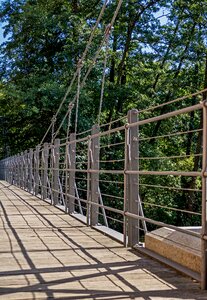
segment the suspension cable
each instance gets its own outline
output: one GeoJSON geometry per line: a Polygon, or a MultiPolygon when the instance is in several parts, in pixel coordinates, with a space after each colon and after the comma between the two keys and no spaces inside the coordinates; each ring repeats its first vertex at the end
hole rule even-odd
{"type": "MultiPolygon", "coordinates": [[[[105,30],[105,33],[104,38],[103,38],[101,43],[100,46],[96,52],[91,64],[90,64],[89,68],[84,77],[83,80],[80,85],[80,89],[82,89],[84,86],[88,77],[96,62],[102,48],[106,41],[107,37],[107,33],[105,30]]],[[[110,26],[112,28],[122,4],[123,0],[119,0],[116,10],[112,18],[112,20],[110,24],[107,26],[110,26]]],[[[55,139],[57,135],[62,127],[64,123],[66,118],[67,118],[69,112],[68,110],[63,118],[61,123],[54,136],[55,139]]],[[[71,103],[75,103],[75,102],[77,98],[77,92],[76,94],[71,102],[71,103]]]]}
{"type": "Polygon", "coordinates": [[[68,117],[68,123],[67,130],[66,141],[68,141],[69,136],[69,132],[71,121],[71,116],[72,110],[74,105],[71,103],[69,103],[68,112],[69,110],[68,117]]]}
{"type": "Polygon", "coordinates": [[[142,110],[139,110],[139,113],[147,112],[153,110],[163,107],[167,105],[174,104],[172,103],[181,102],[179,101],[183,100],[193,97],[197,96],[204,93],[205,92],[207,92],[207,88],[204,89],[199,91],[192,94],[190,94],[177,98],[161,104],[154,106],[149,107],[142,110]]]}
{"type": "Polygon", "coordinates": [[[106,29],[106,39],[105,48],[106,46],[105,54],[103,70],[102,81],[101,90],[100,103],[99,108],[98,121],[98,125],[100,125],[100,121],[102,108],[103,102],[104,93],[105,83],[106,74],[107,62],[108,57],[109,43],[109,39],[111,31],[111,25],[109,24],[106,29]]]}
{"type": "MultiPolygon", "coordinates": [[[[80,88],[81,90],[84,86],[88,77],[96,62],[100,52],[102,50],[103,44],[104,46],[106,36],[104,36],[104,39],[102,41],[100,46],[96,52],[94,57],[90,65],[88,70],[85,75],[80,85],[80,88]]],[[[67,118],[69,112],[68,110],[63,118],[61,123],[54,136],[55,139],[57,135],[62,127],[64,123],[66,118],[67,118]]],[[[76,102],[77,96],[77,92],[76,94],[71,102],[72,103],[74,104],[76,102]]]]}
{"type": "Polygon", "coordinates": [[[53,144],[54,135],[54,131],[56,119],[55,114],[52,119],[52,129],[51,140],[51,144],[53,144]]]}
{"type": "Polygon", "coordinates": [[[76,109],[75,124],[75,135],[77,132],[78,119],[79,105],[80,94],[81,88],[80,83],[81,77],[81,73],[82,63],[80,60],[78,70],[78,78],[77,89],[76,104],[76,109]]]}
{"type": "MultiPolygon", "coordinates": [[[[56,112],[52,119],[50,124],[47,130],[40,143],[40,145],[42,144],[50,130],[53,125],[53,121],[54,117],[56,119],[61,109],[67,98],[67,97],[71,90],[75,80],[78,74],[78,66],[69,85],[69,86],[56,112]]],[[[85,49],[82,56],[81,60],[82,62],[84,61],[91,44],[93,39],[95,35],[95,32],[103,15],[109,0],[105,0],[99,15],[95,24],[93,28],[89,39],[85,49]]]]}

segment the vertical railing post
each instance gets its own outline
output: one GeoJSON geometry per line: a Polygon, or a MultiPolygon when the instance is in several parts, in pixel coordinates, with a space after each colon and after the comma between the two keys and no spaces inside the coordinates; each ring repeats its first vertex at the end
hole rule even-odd
{"type": "Polygon", "coordinates": [[[35,148],[33,155],[34,155],[33,158],[33,177],[34,175],[33,182],[33,194],[35,194],[36,186],[36,175],[37,161],[36,162],[37,158],[37,152],[36,154],[37,150],[35,148]]]}
{"type": "Polygon", "coordinates": [[[19,164],[19,154],[17,154],[16,157],[16,168],[17,180],[17,184],[15,185],[19,186],[20,184],[20,179],[19,164]]]}
{"type": "Polygon", "coordinates": [[[5,165],[5,180],[9,182],[9,159],[7,159],[5,165]]]}
{"type": "Polygon", "coordinates": [[[24,167],[23,172],[24,176],[23,174],[23,187],[25,191],[27,188],[28,178],[27,174],[28,174],[27,170],[28,166],[27,153],[27,151],[24,151],[23,156],[23,163],[24,167]]]}
{"type": "Polygon", "coordinates": [[[27,156],[27,191],[30,192],[30,152],[28,149],[27,156]]]}
{"type": "Polygon", "coordinates": [[[203,145],[202,150],[203,148],[202,161],[202,222],[201,243],[201,288],[203,289],[207,289],[207,186],[206,188],[207,182],[206,176],[207,166],[207,101],[204,101],[203,104],[203,145]]]}
{"type": "Polygon", "coordinates": [[[14,165],[13,169],[14,173],[14,183],[17,187],[18,183],[18,177],[17,162],[17,154],[16,156],[15,154],[13,163],[14,165]]]}
{"type": "Polygon", "coordinates": [[[10,173],[9,178],[10,176],[9,181],[10,179],[10,184],[13,184],[14,168],[13,167],[13,158],[9,158],[11,159],[8,159],[9,165],[10,172],[9,170],[10,173]]]}
{"type": "Polygon", "coordinates": [[[39,157],[39,189],[40,197],[43,198],[42,196],[43,190],[43,170],[44,160],[43,155],[44,149],[43,146],[41,150],[40,148],[39,157]]]}
{"type": "Polygon", "coordinates": [[[60,139],[56,139],[54,143],[53,156],[53,190],[53,204],[56,205],[58,204],[59,192],[59,168],[60,150],[60,139]]]}
{"type": "Polygon", "coordinates": [[[19,157],[19,169],[20,179],[20,183],[19,187],[22,188],[23,188],[23,172],[24,168],[23,157],[23,153],[21,153],[19,157]]]}
{"type": "Polygon", "coordinates": [[[16,156],[16,167],[17,181],[17,185],[19,188],[20,184],[20,156],[18,153],[16,156]]]}
{"type": "Polygon", "coordinates": [[[16,172],[16,186],[19,186],[20,179],[19,168],[19,155],[17,154],[15,158],[15,162],[16,168],[15,166],[16,172]]]}
{"type": "Polygon", "coordinates": [[[90,224],[90,211],[91,207],[90,203],[91,199],[91,173],[89,171],[91,167],[91,137],[89,134],[88,138],[88,142],[87,157],[87,195],[86,212],[86,222],[88,227],[90,224]]]}
{"type": "Polygon", "coordinates": [[[47,197],[47,184],[48,168],[48,158],[49,152],[48,143],[44,143],[44,146],[42,154],[42,170],[41,174],[42,178],[42,183],[41,194],[43,199],[46,199],[47,197]]]}
{"type": "Polygon", "coordinates": [[[29,152],[27,151],[25,151],[25,159],[26,163],[25,178],[26,182],[25,183],[25,188],[28,192],[29,180],[28,182],[29,176],[29,152]]]}
{"type": "Polygon", "coordinates": [[[5,172],[5,170],[4,172],[5,168],[4,166],[5,164],[5,160],[3,161],[2,159],[0,162],[0,178],[1,180],[5,180],[5,174],[4,176],[5,172]]]}
{"type": "MultiPolygon", "coordinates": [[[[12,158],[12,172],[13,174],[12,179],[12,183],[10,184],[15,184],[15,174],[14,170],[15,172],[14,163],[14,155],[12,158]]],[[[4,164],[5,166],[5,161],[4,164]]]]}
{"type": "Polygon", "coordinates": [[[30,193],[32,192],[33,188],[33,151],[31,148],[29,152],[28,165],[28,189],[30,193]]]}
{"type": "Polygon", "coordinates": [[[25,163],[24,156],[24,152],[22,152],[21,155],[21,188],[24,189],[24,185],[25,171],[25,163]]]}
{"type": "MultiPolygon", "coordinates": [[[[138,139],[138,126],[129,127],[128,137],[127,154],[127,169],[129,170],[138,171],[138,162],[139,164],[138,157],[139,150],[138,139]]],[[[127,208],[129,212],[135,214],[139,215],[139,205],[138,201],[139,193],[139,186],[138,181],[139,179],[137,174],[129,174],[127,177],[127,189],[128,193],[127,198],[127,208]]],[[[133,246],[139,243],[139,224],[140,222],[135,219],[129,218],[128,221],[128,246],[133,246]]],[[[138,111],[135,109],[128,111],[128,123],[131,124],[137,122],[138,118],[138,111]]]]}
{"type": "Polygon", "coordinates": [[[71,135],[70,133],[70,142],[68,146],[67,144],[66,154],[67,156],[66,160],[67,160],[66,166],[67,165],[69,169],[69,172],[67,172],[67,182],[68,182],[66,203],[67,207],[67,212],[70,214],[74,212],[75,210],[75,205],[74,207],[75,199],[75,178],[76,158],[76,144],[75,139],[76,141],[76,136],[73,132],[71,135]],[[69,174],[69,179],[68,177],[69,174]]]}
{"type": "Polygon", "coordinates": [[[8,177],[9,171],[9,160],[8,158],[6,159],[2,162],[2,168],[4,173],[3,174],[2,179],[10,183],[9,180],[9,175],[8,177]]]}
{"type": "Polygon", "coordinates": [[[4,166],[5,170],[5,172],[4,175],[5,173],[4,180],[10,183],[9,180],[9,158],[8,158],[4,160],[5,162],[4,161],[5,168],[4,166]]]}
{"type": "Polygon", "coordinates": [[[7,159],[7,161],[10,160],[9,161],[10,166],[9,166],[11,169],[10,173],[11,172],[12,172],[12,176],[10,177],[11,179],[9,180],[11,180],[10,184],[15,184],[15,178],[16,174],[15,161],[13,156],[11,160],[7,159]]]}
{"type": "Polygon", "coordinates": [[[38,195],[39,191],[39,165],[40,161],[39,158],[40,146],[38,146],[40,145],[36,146],[36,149],[34,153],[34,169],[35,167],[34,174],[34,194],[37,195],[38,195]]]}
{"type": "Polygon", "coordinates": [[[68,197],[69,190],[68,186],[69,178],[69,169],[68,171],[69,167],[69,143],[67,138],[66,142],[65,151],[65,162],[64,166],[65,170],[62,172],[65,172],[65,210],[66,214],[68,212],[69,196],[68,197]]]}
{"type": "Polygon", "coordinates": [[[5,159],[0,162],[1,164],[1,180],[5,180],[6,176],[6,160],[5,159]]]}
{"type": "Polygon", "coordinates": [[[98,224],[98,218],[99,208],[97,205],[93,205],[93,203],[98,205],[99,201],[99,157],[100,139],[101,138],[95,134],[99,134],[99,126],[95,124],[92,128],[91,145],[91,169],[93,170],[91,174],[91,203],[92,201],[90,212],[90,226],[94,226],[98,224]],[[94,138],[92,135],[96,135],[94,138]]]}

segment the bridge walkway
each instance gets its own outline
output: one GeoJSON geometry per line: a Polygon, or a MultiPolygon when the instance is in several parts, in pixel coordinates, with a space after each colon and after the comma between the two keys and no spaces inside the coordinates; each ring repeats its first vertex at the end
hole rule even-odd
{"type": "Polygon", "coordinates": [[[129,248],[125,248],[119,243],[97,231],[84,225],[79,221],[44,201],[20,189],[1,180],[0,185],[0,293],[0,299],[18,299],[25,300],[36,299],[90,299],[99,300],[142,299],[147,300],[170,299],[207,299],[207,292],[201,291],[198,283],[144,256],[129,248]]]}

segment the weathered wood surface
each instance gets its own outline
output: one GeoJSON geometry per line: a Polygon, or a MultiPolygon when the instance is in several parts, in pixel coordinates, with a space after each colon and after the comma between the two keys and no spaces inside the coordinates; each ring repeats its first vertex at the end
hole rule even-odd
{"type": "Polygon", "coordinates": [[[207,293],[200,291],[199,284],[161,265],[157,262],[143,256],[128,248],[124,248],[121,244],[86,226],[63,212],[41,200],[21,190],[2,181],[0,187],[0,299],[19,299],[23,300],[38,299],[95,299],[99,300],[110,299],[141,299],[146,300],[171,299],[207,299],[207,293]]]}

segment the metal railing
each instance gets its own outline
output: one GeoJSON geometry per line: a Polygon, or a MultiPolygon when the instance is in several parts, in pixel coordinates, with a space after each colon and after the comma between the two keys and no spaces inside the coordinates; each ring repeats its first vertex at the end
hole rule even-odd
{"type": "Polygon", "coordinates": [[[207,112],[206,101],[161,114],[157,113],[152,109],[149,117],[149,110],[140,112],[133,110],[129,111],[126,118],[118,120],[118,122],[99,127],[95,124],[91,130],[82,134],[70,134],[69,140],[56,139],[53,144],[46,143],[37,146],[35,150],[30,150],[1,161],[0,165],[6,181],[48,201],[55,206],[60,206],[65,212],[82,219],[89,226],[100,226],[120,232],[125,246],[143,245],[146,233],[159,227],[166,227],[183,233],[201,238],[202,249],[201,278],[202,289],[207,287],[207,272],[206,268],[207,252],[207,217],[206,213],[207,201],[206,189],[207,135],[207,112]],[[186,226],[201,226],[201,233],[183,227],[186,226]]]}

